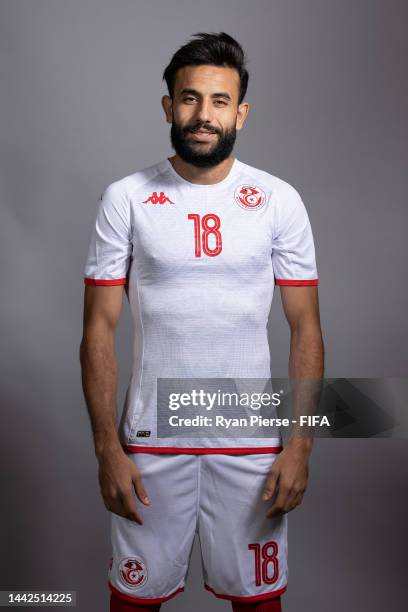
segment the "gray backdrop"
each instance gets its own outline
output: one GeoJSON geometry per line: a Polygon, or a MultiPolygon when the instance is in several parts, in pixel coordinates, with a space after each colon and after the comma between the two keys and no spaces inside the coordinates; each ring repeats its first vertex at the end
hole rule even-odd
{"type": "MultiPolygon", "coordinates": [[[[159,99],[166,90],[160,76],[172,53],[196,31],[226,31],[237,38],[248,52],[250,77],[247,99],[252,105],[246,128],[239,134],[236,153],[242,161],[271,172],[293,184],[303,196],[313,226],[321,284],[319,288],[328,377],[384,377],[407,375],[406,192],[407,102],[407,3],[402,0],[255,0],[159,1],[103,0],[1,0],[0,24],[2,102],[1,157],[1,221],[2,322],[1,533],[0,588],[76,589],[80,612],[108,610],[107,567],[110,552],[108,515],[99,494],[96,463],[80,381],[78,353],[82,329],[83,269],[98,198],[108,183],[170,155],[169,126],[164,121],[159,99]]],[[[319,612],[405,610],[407,474],[407,441],[396,439],[346,440],[317,440],[312,459],[310,484],[303,505],[290,515],[290,586],[284,598],[285,612],[319,612]]],[[[198,547],[194,547],[187,591],[162,607],[169,610],[228,610],[230,605],[203,591],[198,547]]],[[[274,376],[286,376],[289,334],[277,290],[270,325],[274,376]]],[[[125,302],[117,343],[120,365],[120,406],[131,368],[130,315],[125,302]]]]}

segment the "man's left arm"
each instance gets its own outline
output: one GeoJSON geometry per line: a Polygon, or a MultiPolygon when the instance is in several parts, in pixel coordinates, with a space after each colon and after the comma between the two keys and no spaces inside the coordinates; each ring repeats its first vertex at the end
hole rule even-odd
{"type": "MultiPolygon", "coordinates": [[[[299,412],[318,399],[324,368],[324,347],[321,330],[317,286],[290,286],[282,285],[280,289],[284,312],[289,324],[291,337],[290,341],[289,376],[294,383],[294,417],[299,412]]],[[[266,516],[270,518],[290,511],[301,503],[307,485],[308,475],[308,463],[313,441],[312,435],[302,435],[298,427],[294,427],[284,449],[275,460],[265,483],[262,499],[266,501],[274,498],[273,504],[269,509],[266,516]]]]}

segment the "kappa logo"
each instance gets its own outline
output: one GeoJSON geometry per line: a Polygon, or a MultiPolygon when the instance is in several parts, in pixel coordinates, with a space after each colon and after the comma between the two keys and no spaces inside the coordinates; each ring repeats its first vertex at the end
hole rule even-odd
{"type": "Polygon", "coordinates": [[[139,588],[144,585],[147,580],[147,569],[145,563],[140,558],[134,557],[122,559],[119,565],[119,576],[125,586],[135,589],[139,588]]]}
{"type": "Polygon", "coordinates": [[[242,208],[248,210],[257,210],[264,206],[266,200],[266,196],[263,190],[253,185],[245,184],[247,185],[242,185],[236,188],[234,195],[235,202],[242,208]]]}
{"type": "Polygon", "coordinates": [[[150,202],[155,205],[158,204],[162,205],[166,203],[167,202],[171,204],[174,204],[165,194],[162,190],[159,196],[155,190],[143,203],[147,203],[150,202]]]}

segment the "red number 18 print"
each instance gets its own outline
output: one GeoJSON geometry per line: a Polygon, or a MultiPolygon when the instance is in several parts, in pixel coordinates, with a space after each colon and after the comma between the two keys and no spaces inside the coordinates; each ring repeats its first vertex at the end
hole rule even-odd
{"type": "Polygon", "coordinates": [[[219,230],[221,223],[218,215],[210,213],[204,215],[200,220],[200,215],[191,213],[192,214],[188,214],[188,219],[194,220],[194,230],[195,252],[195,257],[201,257],[201,245],[205,254],[212,257],[220,254],[222,250],[222,238],[219,230]],[[209,246],[208,239],[212,233],[215,237],[215,247],[211,249],[209,246]],[[209,225],[209,221],[213,222],[213,225],[209,225]]]}
{"type": "Polygon", "coordinates": [[[262,546],[258,543],[249,544],[248,549],[253,550],[255,557],[255,582],[256,586],[261,586],[262,582],[269,585],[274,583],[278,580],[279,574],[278,555],[278,544],[274,541],[269,541],[262,546]],[[270,576],[271,569],[268,565],[273,564],[272,573],[270,576]]]}

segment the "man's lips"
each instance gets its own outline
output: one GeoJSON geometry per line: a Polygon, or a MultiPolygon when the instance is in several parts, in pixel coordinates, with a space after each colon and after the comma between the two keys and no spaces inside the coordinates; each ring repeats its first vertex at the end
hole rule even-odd
{"type": "Polygon", "coordinates": [[[212,132],[207,131],[209,130],[204,130],[198,129],[200,130],[189,131],[191,138],[197,141],[201,141],[203,142],[212,140],[216,135],[216,133],[212,132]]]}

